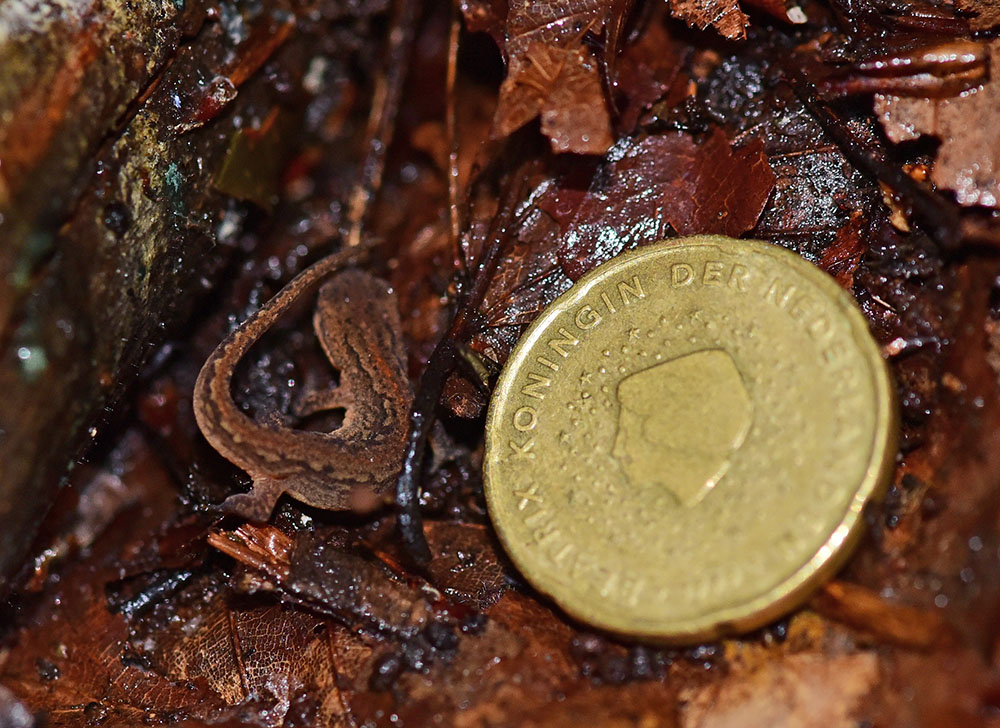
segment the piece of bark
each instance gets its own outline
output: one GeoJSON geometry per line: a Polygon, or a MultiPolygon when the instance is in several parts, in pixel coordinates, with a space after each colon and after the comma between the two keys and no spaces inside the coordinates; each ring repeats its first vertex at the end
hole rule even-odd
{"type": "Polygon", "coordinates": [[[66,213],[66,206],[89,184],[94,156],[103,141],[136,111],[130,108],[177,50],[184,34],[198,28],[204,17],[204,3],[180,6],[168,1],[149,0],[133,4],[84,0],[54,0],[36,4],[13,2],[0,5],[0,151],[0,236],[6,241],[0,252],[0,332],[7,331],[18,298],[27,293],[32,267],[53,252],[56,232],[66,213]]]}
{"type": "Polygon", "coordinates": [[[183,322],[216,280],[242,233],[250,208],[236,197],[270,203],[292,144],[302,143],[303,109],[310,98],[304,79],[325,30],[322,22],[290,14],[279,0],[257,6],[225,5],[234,22],[204,21],[204,6],[196,3],[180,14],[172,3],[133,9],[131,4],[101,5],[92,18],[87,0],[68,3],[46,2],[28,11],[21,3],[6,4],[0,15],[0,55],[6,72],[0,82],[0,239],[0,391],[0,519],[6,532],[0,542],[0,596],[6,591],[58,484],[79,451],[98,435],[102,422],[160,343],[183,322]],[[248,165],[257,181],[254,187],[236,185],[225,169],[248,165]]]}

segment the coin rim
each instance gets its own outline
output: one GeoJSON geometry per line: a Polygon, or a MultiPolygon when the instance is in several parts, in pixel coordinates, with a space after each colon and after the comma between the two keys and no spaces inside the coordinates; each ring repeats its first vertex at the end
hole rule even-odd
{"type": "Polygon", "coordinates": [[[797,608],[823,583],[842,567],[864,531],[863,512],[867,504],[881,498],[893,471],[898,437],[898,410],[890,370],[855,299],[830,276],[795,253],[766,241],[733,239],[723,236],[706,235],[669,239],[623,253],[587,273],[549,304],[520,337],[503,367],[492,396],[486,418],[483,469],[485,499],[494,528],[509,557],[524,577],[539,591],[551,598],[560,608],[577,620],[623,636],[670,644],[684,644],[745,632],[762,626],[797,608]],[[844,314],[859,350],[869,365],[877,406],[868,466],[843,517],[814,555],[779,584],[751,600],[694,618],[675,620],[656,620],[629,618],[626,609],[618,610],[618,615],[596,614],[573,602],[577,593],[569,591],[569,600],[557,593],[559,582],[549,587],[534,572],[530,557],[534,544],[527,543],[512,547],[513,533],[508,533],[502,512],[507,510],[493,471],[494,452],[502,443],[495,441],[503,426],[498,423],[499,413],[510,394],[517,372],[538,336],[562,311],[562,304],[584,294],[611,271],[643,258],[657,258],[663,251],[679,248],[738,247],[748,252],[774,256],[815,284],[844,314]]]}

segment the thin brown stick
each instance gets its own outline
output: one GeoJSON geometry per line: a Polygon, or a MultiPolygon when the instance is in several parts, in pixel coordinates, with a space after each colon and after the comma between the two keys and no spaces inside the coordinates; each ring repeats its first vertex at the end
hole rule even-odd
{"type": "Polygon", "coordinates": [[[350,196],[347,219],[349,230],[345,240],[345,247],[355,247],[360,245],[373,202],[381,186],[385,167],[386,155],[392,138],[408,67],[407,61],[413,46],[418,5],[417,0],[397,0],[394,6],[387,38],[386,60],[381,73],[376,77],[366,134],[367,153],[363,161],[359,177],[350,196]]]}
{"type": "Polygon", "coordinates": [[[457,134],[457,117],[455,84],[456,86],[458,50],[461,25],[457,3],[452,3],[448,52],[448,62],[446,82],[446,130],[449,146],[449,159],[448,180],[450,242],[453,250],[458,251],[460,228],[458,201],[459,165],[459,150],[457,134]]]}

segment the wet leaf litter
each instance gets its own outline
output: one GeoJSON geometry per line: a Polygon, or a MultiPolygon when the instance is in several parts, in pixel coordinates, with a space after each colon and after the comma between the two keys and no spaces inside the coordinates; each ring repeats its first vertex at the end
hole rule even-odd
{"type": "MultiPolygon", "coordinates": [[[[905,15],[890,7],[809,4],[799,8],[807,23],[780,23],[752,8],[711,7],[688,30],[660,3],[573,6],[548,19],[554,32],[524,39],[520,17],[500,6],[465,4],[420,12],[384,172],[377,181],[356,170],[373,160],[366,132],[392,115],[372,114],[381,69],[362,79],[327,78],[308,111],[315,126],[288,167],[271,220],[252,230],[246,259],[185,343],[141,384],[134,417],[74,474],[74,488],[48,526],[54,551],[41,550],[9,632],[0,677],[14,700],[56,725],[156,723],[294,725],[469,723],[570,725],[580,714],[599,724],[710,725],[737,710],[750,726],[819,713],[830,723],[866,720],[881,725],[973,725],[990,711],[994,669],[981,657],[992,649],[997,501],[990,441],[997,425],[996,376],[982,345],[993,324],[993,260],[982,253],[955,260],[941,253],[963,243],[912,213],[922,201],[879,170],[904,170],[989,245],[992,203],[982,193],[964,210],[943,177],[918,178],[920,168],[935,169],[946,142],[977,155],[947,127],[939,149],[927,137],[899,145],[882,137],[870,94],[898,94],[901,74],[873,74],[866,57],[913,59],[913,47],[897,45],[905,31],[929,46],[959,39],[984,45],[966,30],[966,16],[935,8],[905,15]],[[857,300],[890,361],[900,391],[902,452],[883,510],[873,510],[866,540],[844,573],[804,611],[739,639],[687,648],[652,648],[590,633],[537,596],[499,550],[483,506],[481,475],[482,408],[496,374],[528,323],[588,270],[626,250],[689,231],[753,236],[787,247],[831,273],[857,300]],[[330,234],[354,229],[356,216],[344,213],[361,177],[375,206],[358,227],[381,247],[362,268],[390,282],[398,298],[409,376],[416,387],[429,366],[442,373],[439,393],[422,414],[439,421],[421,448],[414,503],[423,518],[429,561],[417,569],[388,503],[367,513],[330,513],[282,498],[268,525],[219,516],[211,508],[250,483],[199,438],[189,403],[198,369],[224,335],[298,272],[330,251],[330,234]],[[344,162],[324,141],[338,124],[355,126],[356,166],[344,162]],[[747,40],[719,46],[709,17],[734,18],[747,40]],[[675,65],[665,72],[636,50],[658,38],[675,65]],[[586,106],[590,150],[567,119],[586,106]],[[823,69],[851,82],[810,92],[823,69]],[[333,103],[350,83],[359,90],[355,104],[333,103]],[[618,73],[631,52],[647,73],[618,73]],[[916,685],[914,702],[902,702],[893,685],[916,685]],[[821,123],[801,96],[831,112],[821,123]],[[449,339],[447,363],[434,350],[449,339]],[[878,53],[863,44],[884,38],[878,53]]],[[[235,404],[264,426],[334,432],[347,412],[305,412],[299,404],[340,383],[310,325],[312,300],[304,300],[268,331],[233,372],[235,404]]],[[[911,83],[911,99],[930,92],[911,83]]]]}

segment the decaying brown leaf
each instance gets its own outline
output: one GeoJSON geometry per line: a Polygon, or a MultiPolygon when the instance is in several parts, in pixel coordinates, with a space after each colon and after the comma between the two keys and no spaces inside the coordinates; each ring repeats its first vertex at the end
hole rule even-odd
{"type": "Polygon", "coordinates": [[[210,534],[208,540],[211,545],[259,573],[254,577],[266,579],[252,588],[274,590],[286,600],[332,616],[353,627],[405,639],[414,637],[433,617],[428,597],[418,589],[395,576],[379,562],[362,556],[338,541],[336,535],[328,540],[305,531],[291,537],[276,528],[246,525],[234,531],[210,534]]]}
{"type": "Polygon", "coordinates": [[[838,231],[832,244],[826,249],[818,262],[818,266],[833,275],[844,288],[852,289],[854,281],[854,274],[864,250],[864,242],[862,238],[864,219],[860,213],[856,213],[849,220],[847,224],[838,231]]]}
{"type": "Polygon", "coordinates": [[[258,703],[279,722],[287,718],[290,711],[304,711],[303,700],[307,700],[310,719],[319,725],[335,725],[344,719],[347,710],[338,677],[347,678],[362,657],[370,656],[370,650],[345,628],[300,610],[269,604],[242,604],[230,599],[222,588],[210,599],[204,590],[205,583],[197,583],[177,600],[177,609],[169,616],[155,616],[135,626],[126,652],[130,659],[146,666],[150,673],[163,675],[174,682],[203,681],[209,696],[229,707],[258,703]]]}
{"type": "Polygon", "coordinates": [[[489,621],[474,639],[463,640],[452,661],[436,663],[428,672],[403,674],[398,683],[399,700],[390,700],[386,694],[379,703],[368,697],[352,704],[357,720],[373,720],[380,709],[394,712],[403,725],[425,725],[429,716],[439,716],[443,724],[464,728],[492,726],[566,727],[585,724],[616,727],[637,725],[652,728],[675,728],[672,688],[659,682],[597,687],[581,673],[570,651],[573,630],[548,616],[547,610],[523,594],[509,591],[489,612],[489,621]]]}
{"type": "Polygon", "coordinates": [[[938,186],[952,190],[960,206],[1000,207],[1000,136],[996,133],[1000,125],[1000,81],[995,77],[1000,65],[1000,41],[991,41],[990,46],[990,65],[993,70],[993,79],[984,85],[955,97],[940,99],[879,95],[875,96],[875,109],[889,138],[896,143],[915,139],[924,134],[936,136],[942,141],[931,174],[932,181],[938,186]]]}
{"type": "Polygon", "coordinates": [[[434,557],[428,567],[434,584],[455,601],[472,605],[480,609],[486,609],[502,597],[507,587],[506,579],[492,532],[483,527],[472,524],[434,522],[427,525],[427,537],[434,557]]]}
{"type": "MultiPolygon", "coordinates": [[[[631,7],[631,0],[570,0],[556,3],[511,3],[504,22],[504,52],[508,60],[508,71],[501,90],[492,132],[495,139],[509,135],[537,116],[541,116],[542,131],[549,137],[553,151],[602,155],[613,142],[608,104],[602,83],[601,63],[613,62],[620,28],[631,7]],[[603,35],[607,40],[604,57],[597,57],[585,40],[603,35]]],[[[463,9],[471,27],[497,27],[499,18],[478,4],[463,3],[463,9]]]]}
{"type": "Polygon", "coordinates": [[[617,127],[624,133],[634,132],[640,120],[653,104],[668,96],[664,103],[672,105],[680,100],[687,91],[681,54],[682,48],[672,37],[666,26],[666,5],[657,3],[653,7],[653,15],[637,40],[625,47],[617,63],[614,76],[615,101],[618,108],[617,127]]]}
{"type": "MultiPolygon", "coordinates": [[[[741,8],[739,0],[667,0],[672,14],[692,27],[703,29],[711,27],[725,37],[732,40],[742,40],[746,38],[746,29],[751,21],[741,8]]],[[[762,11],[781,21],[799,23],[804,21],[802,10],[792,3],[787,3],[783,0],[743,0],[743,3],[762,11]],[[793,6],[798,14],[790,14],[793,6]]]]}

